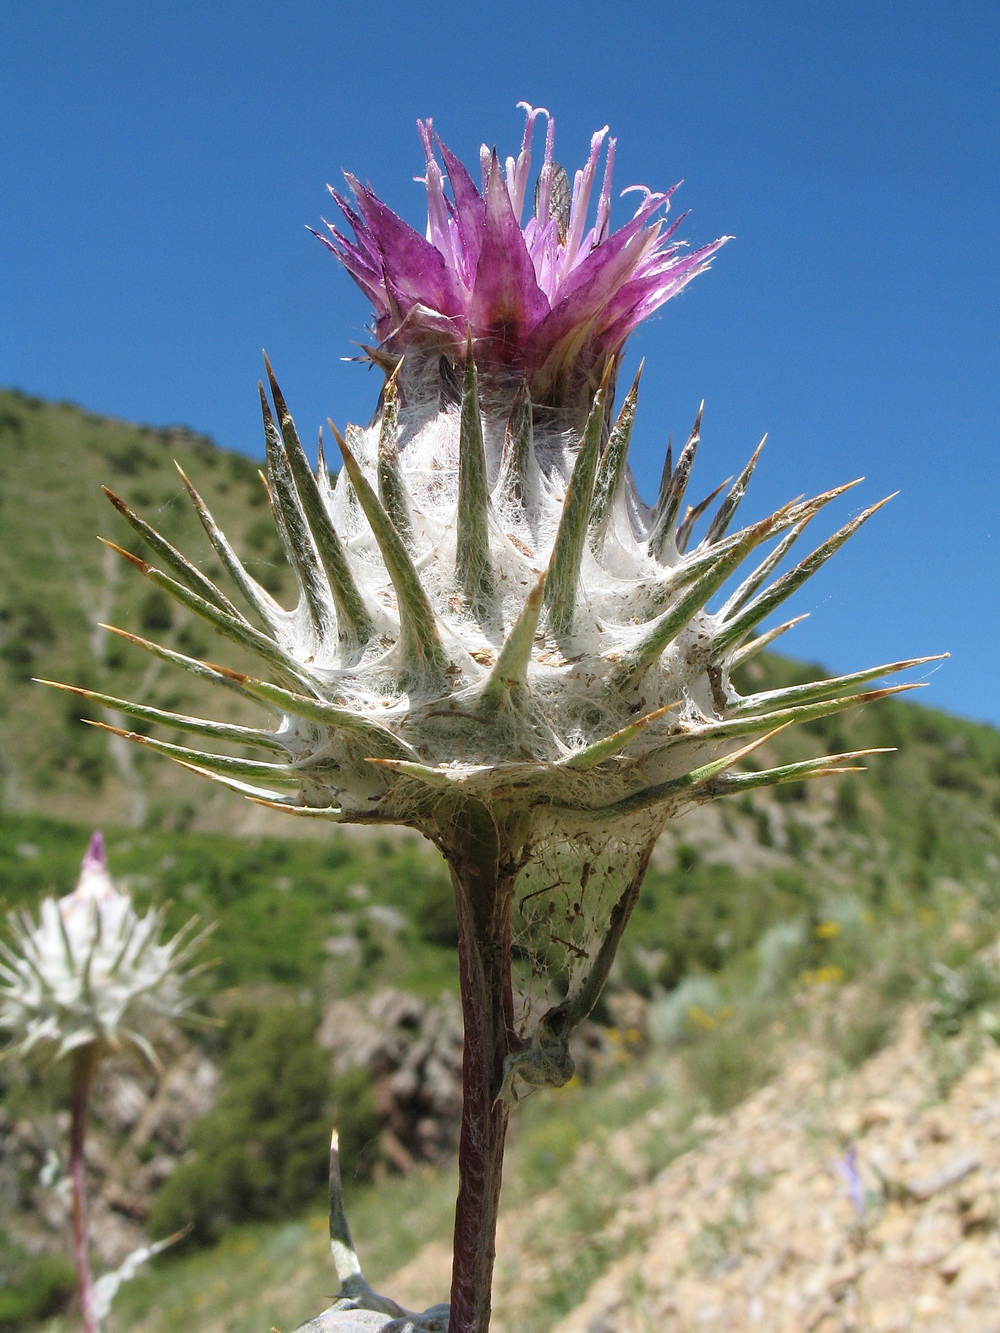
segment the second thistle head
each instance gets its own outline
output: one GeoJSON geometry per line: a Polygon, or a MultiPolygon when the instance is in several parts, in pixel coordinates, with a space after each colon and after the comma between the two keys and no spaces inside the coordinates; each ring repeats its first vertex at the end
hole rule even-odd
{"type": "Polygon", "coordinates": [[[25,1055],[39,1048],[55,1061],[80,1048],[95,1045],[108,1050],[129,1041],[157,1062],[147,1034],[156,1021],[178,1017],[190,1002],[184,985],[191,973],[187,965],[200,937],[194,934],[192,922],[171,939],[162,939],[162,913],[152,909],[143,915],[136,911],[129,894],[116,888],[109,874],[102,835],[95,831],[83,861],[76,890],[60,899],[48,897],[41,902],[37,921],[24,911],[10,918],[9,942],[0,941],[0,1026],[14,1035],[13,1053],[25,1055]]]}

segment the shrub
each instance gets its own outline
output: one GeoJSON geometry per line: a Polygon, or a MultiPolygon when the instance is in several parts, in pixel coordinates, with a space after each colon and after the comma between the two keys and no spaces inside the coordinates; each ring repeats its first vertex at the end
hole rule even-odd
{"type": "Polygon", "coordinates": [[[781,994],[793,978],[799,974],[806,965],[809,957],[809,939],[806,921],[801,917],[791,920],[777,923],[765,931],[758,941],[756,948],[758,968],[755,993],[760,996],[771,996],[781,994]]]}
{"type": "Polygon", "coordinates": [[[54,1316],[66,1305],[75,1288],[75,1274],[71,1264],[60,1255],[33,1255],[22,1249],[0,1232],[0,1333],[18,1333],[30,1324],[54,1316]]]}
{"type": "Polygon", "coordinates": [[[712,1113],[721,1114],[737,1104],[755,1088],[762,1085],[776,1072],[771,1041],[761,1038],[755,1014],[744,1014],[739,1021],[723,1023],[690,1046],[685,1052],[684,1067],[691,1085],[707,1102],[712,1113]]]}
{"type": "MultiPolygon", "coordinates": [[[[159,1237],[190,1224],[195,1240],[214,1241],[229,1223],[250,1218],[270,1219],[292,1215],[316,1197],[326,1182],[329,1133],[333,1112],[333,1093],[328,1056],[314,1043],[315,1014],[308,1010],[283,1007],[261,1013],[236,1015],[230,1022],[230,1053],[224,1066],[222,1091],[214,1108],[196,1125],[192,1137],[193,1156],[174,1171],[155,1198],[150,1217],[151,1232],[159,1237]]],[[[351,1118],[360,1119],[367,1111],[355,1090],[349,1103],[351,1118]]],[[[354,1133],[354,1125],[344,1126],[346,1136],[354,1133]]]]}
{"type": "Polygon", "coordinates": [[[960,1033],[971,1015],[981,1014],[982,1026],[994,1032],[998,1026],[994,1010],[1000,998],[1000,971],[981,957],[974,957],[962,966],[951,968],[940,962],[933,964],[927,987],[932,997],[927,1027],[936,1035],[948,1037],[960,1033]]]}
{"type": "Polygon", "coordinates": [[[684,979],[674,990],[651,1005],[647,1020],[651,1039],[658,1045],[671,1046],[681,1041],[695,1030],[692,1025],[692,1013],[713,1015],[721,1006],[721,996],[718,986],[711,978],[700,975],[693,975],[684,979]]]}

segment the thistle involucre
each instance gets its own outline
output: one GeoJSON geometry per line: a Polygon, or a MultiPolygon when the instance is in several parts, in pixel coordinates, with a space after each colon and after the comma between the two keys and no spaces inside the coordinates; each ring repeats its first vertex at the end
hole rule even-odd
{"type": "Polygon", "coordinates": [[[57,1060],[84,1046],[115,1047],[127,1040],[137,1046],[156,1064],[156,1056],[146,1034],[151,1022],[177,1017],[187,1005],[185,964],[197,942],[188,927],[168,941],[161,942],[162,914],[154,909],[140,916],[128,895],[116,889],[109,875],[101,833],[94,833],[74,892],[58,900],[46,897],[41,903],[37,922],[24,912],[10,918],[10,943],[0,942],[0,1026],[14,1035],[13,1053],[25,1055],[41,1045],[57,1060]]]}
{"type": "MultiPolygon", "coordinates": [[[[845,771],[858,756],[840,755],[740,773],[740,757],[774,730],[906,689],[852,690],[916,662],[893,663],[821,683],[740,697],[730,673],[789,626],[757,630],[876,510],[867,508],[780,575],[776,570],[816,516],[848,487],[789,504],[764,520],[739,528],[736,517],[760,450],[731,484],[691,507],[686,498],[700,432],[700,415],[676,458],[668,451],[658,498],[650,506],[639,497],[626,464],[639,380],[612,411],[621,348],[630,330],[705,268],[722,241],[688,254],[659,220],[670,198],[644,189],[638,213],[618,231],[610,231],[612,141],[592,223],[587,210],[605,130],[572,185],[553,157],[552,120],[528,221],[531,128],[539,113],[530,107],[522,150],[505,167],[484,147],[481,190],[442,144],[443,174],[429,123],[420,126],[427,164],[428,230],[423,238],[351,177],[356,207],[336,196],[355,238],[332,231],[327,243],[374,302],[376,346],[368,354],[388,373],[372,425],[333,433],[344,464],[337,475],[310,465],[270,367],[271,407],[261,389],[269,501],[300,595],[294,608],[281,607],[247,572],[190,482],[184,482],[232,587],[221,589],[114,495],[111,502],[150,546],[150,563],[120,552],[148,578],[260,661],[259,675],[240,674],[125,635],[141,647],[272,710],[272,725],[254,729],[192,719],[83,690],[79,692],[144,721],[261,750],[254,761],[138,735],[130,737],[255,800],[306,818],[409,825],[439,844],[450,864],[456,889],[467,1032],[462,1182],[480,1201],[498,1186],[505,1106],[526,1087],[568,1079],[567,1035],[596,1002],[664,822],[687,807],[731,792],[845,771]]],[[[492,1250],[459,1195],[452,1328],[483,1328],[492,1250]]]]}

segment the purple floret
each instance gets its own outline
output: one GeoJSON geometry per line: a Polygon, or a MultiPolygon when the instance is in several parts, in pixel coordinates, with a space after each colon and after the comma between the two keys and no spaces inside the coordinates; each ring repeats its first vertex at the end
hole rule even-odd
{"type": "Polygon", "coordinates": [[[374,303],[374,332],[381,350],[389,359],[420,350],[462,359],[470,333],[480,369],[509,372],[527,379],[535,402],[558,401],[568,382],[596,384],[633,329],[705,269],[727,236],[691,253],[672,238],[679,223],[664,225],[672,190],[659,194],[637,186],[644,197],[630,222],[610,233],[611,183],[615,144],[606,127],[593,136],[587,163],[575,174],[568,211],[558,198],[562,171],[553,160],[554,121],[547,111],[524,104],[526,125],[520,153],[502,166],[494,151],[481,149],[482,188],[433,133],[431,120],[417,123],[426,158],[427,233],[422,237],[354,177],[345,175],[355,203],[330,190],[354,235],[353,242],[328,222],[329,237],[320,237],[374,303]],[[545,149],[530,218],[522,222],[528,200],[533,128],[539,115],[547,118],[545,149]],[[593,220],[588,227],[588,213],[605,142],[605,168],[593,220]]]}

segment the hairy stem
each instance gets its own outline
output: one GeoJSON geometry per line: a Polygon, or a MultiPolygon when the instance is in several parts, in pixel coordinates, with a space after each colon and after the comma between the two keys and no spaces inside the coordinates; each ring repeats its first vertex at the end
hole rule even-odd
{"type": "Polygon", "coordinates": [[[85,1177],[84,1150],[90,1094],[101,1055],[99,1044],[94,1042],[78,1049],[74,1055],[71,1079],[71,1115],[69,1145],[69,1164],[72,1200],[72,1230],[79,1299],[84,1333],[99,1333],[99,1326],[93,1310],[85,1177]]]}
{"type": "Polygon", "coordinates": [[[470,802],[450,821],[441,842],[449,862],[455,891],[459,941],[460,977],[464,1023],[463,1106],[459,1155],[459,1189],[456,1207],[449,1333],[487,1333],[490,1321],[492,1275],[508,1107],[498,1096],[504,1079],[506,1056],[520,1044],[514,1030],[510,962],[510,921],[514,882],[519,864],[511,832],[478,802],[470,802]]]}

